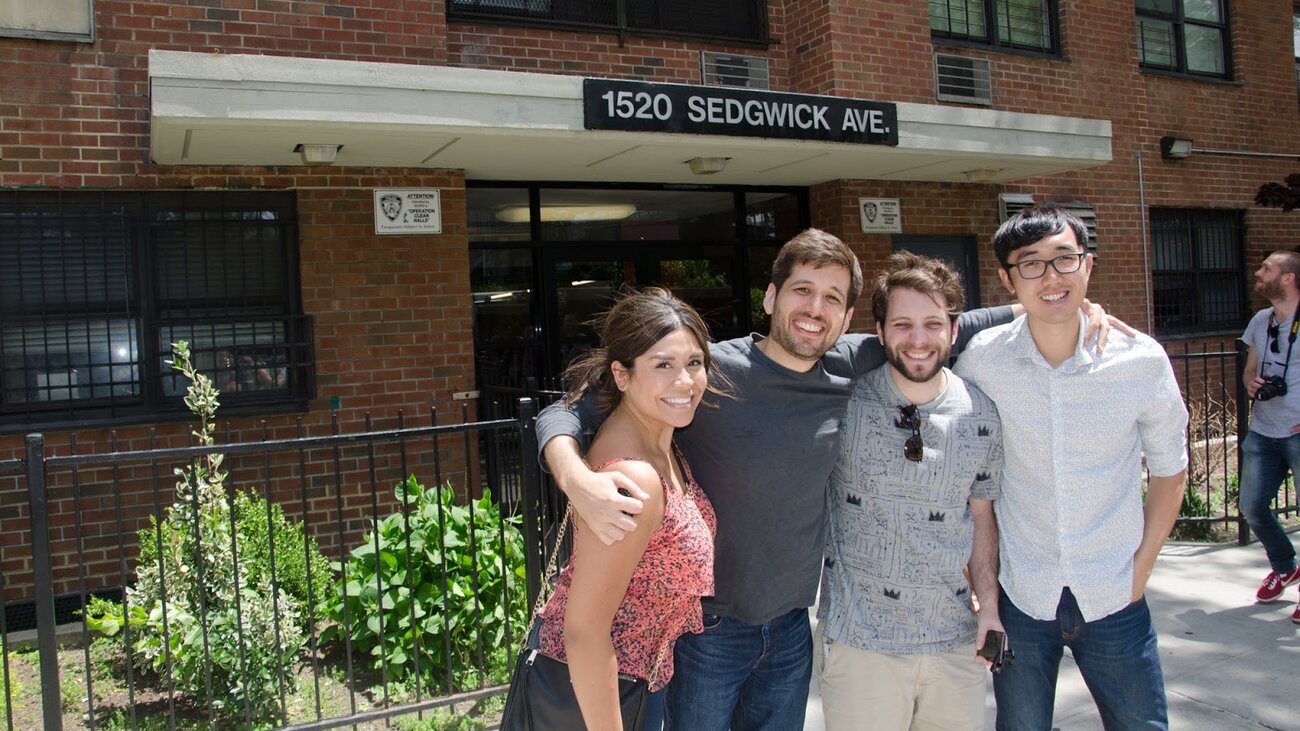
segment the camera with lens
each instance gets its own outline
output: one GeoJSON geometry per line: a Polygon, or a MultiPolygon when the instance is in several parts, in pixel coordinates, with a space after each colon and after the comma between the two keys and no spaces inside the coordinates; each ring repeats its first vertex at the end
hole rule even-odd
{"type": "Polygon", "coordinates": [[[1266,401],[1278,397],[1287,395],[1288,390],[1286,381],[1282,376],[1274,375],[1266,378],[1264,384],[1260,386],[1255,395],[1255,399],[1259,401],[1266,401]]]}

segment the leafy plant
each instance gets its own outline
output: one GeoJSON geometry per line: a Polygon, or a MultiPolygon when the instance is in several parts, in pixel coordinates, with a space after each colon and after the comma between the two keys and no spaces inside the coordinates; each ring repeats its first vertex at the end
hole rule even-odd
{"type": "Polygon", "coordinates": [[[327,602],[324,612],[335,624],[322,632],[322,640],[351,641],[355,650],[371,654],[371,666],[398,681],[412,679],[431,690],[449,692],[473,683],[481,652],[490,682],[504,682],[508,677],[513,643],[528,614],[523,599],[516,597],[507,610],[507,584],[524,585],[524,545],[517,518],[503,517],[488,493],[464,506],[454,503],[454,491],[449,485],[426,488],[413,476],[397,484],[395,494],[404,509],[377,522],[362,544],[353,549],[343,571],[341,590],[327,602]],[[449,671],[453,687],[445,687],[449,671]],[[507,629],[514,633],[507,642],[507,629]]]}
{"type": "MultiPolygon", "coordinates": [[[[177,690],[210,705],[228,723],[244,716],[259,726],[282,720],[281,691],[293,692],[297,682],[295,667],[304,645],[303,618],[309,595],[306,588],[307,565],[312,567],[313,595],[330,577],[326,561],[300,527],[259,497],[238,491],[228,494],[222,454],[208,453],[177,470],[176,500],[160,522],[153,519],[140,535],[141,550],[136,571],[137,583],[127,589],[125,605],[93,601],[86,610],[88,626],[108,636],[124,635],[137,666],[160,676],[169,674],[177,690]],[[275,575],[273,580],[270,556],[271,536],[275,536],[275,575]]],[[[173,343],[174,367],[192,381],[183,400],[200,422],[193,434],[201,445],[213,446],[218,395],[211,381],[193,368],[187,342],[173,343]]]]}

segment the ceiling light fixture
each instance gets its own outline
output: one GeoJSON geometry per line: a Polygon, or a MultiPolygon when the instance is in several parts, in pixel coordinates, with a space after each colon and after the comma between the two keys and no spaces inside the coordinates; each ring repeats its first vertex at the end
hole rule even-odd
{"type": "Polygon", "coordinates": [[[991,183],[996,181],[998,176],[1002,171],[1001,169],[982,168],[964,171],[963,174],[967,181],[973,183],[991,183]]]}
{"type": "MultiPolygon", "coordinates": [[[[541,222],[583,222],[620,220],[628,218],[637,211],[635,204],[619,203],[593,204],[542,206],[540,210],[541,222]]],[[[499,209],[495,214],[496,219],[509,223],[528,223],[530,219],[530,211],[528,206],[510,206],[499,209]]]]}
{"type": "Polygon", "coordinates": [[[692,173],[698,175],[714,174],[722,171],[731,158],[729,157],[696,157],[686,161],[692,173]]]}
{"type": "Polygon", "coordinates": [[[1161,157],[1168,160],[1186,159],[1193,151],[1193,140],[1186,138],[1181,138],[1170,136],[1163,136],[1160,141],[1161,157]]]}
{"type": "Polygon", "coordinates": [[[339,144],[327,144],[301,143],[295,146],[294,151],[299,153],[304,165],[329,165],[335,162],[339,151],[343,145],[339,144]]]}

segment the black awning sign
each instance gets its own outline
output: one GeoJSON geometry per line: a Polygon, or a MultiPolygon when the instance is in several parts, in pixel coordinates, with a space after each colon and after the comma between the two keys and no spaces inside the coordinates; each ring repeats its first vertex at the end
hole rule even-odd
{"type": "Polygon", "coordinates": [[[761,137],[888,145],[898,145],[897,110],[893,103],[825,96],[778,93],[719,87],[704,87],[584,78],[584,127],[589,129],[761,137]]]}

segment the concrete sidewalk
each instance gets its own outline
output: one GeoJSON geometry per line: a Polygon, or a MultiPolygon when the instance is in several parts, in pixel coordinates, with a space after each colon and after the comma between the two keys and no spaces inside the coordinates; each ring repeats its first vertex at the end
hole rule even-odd
{"type": "MultiPolygon", "coordinates": [[[[1147,592],[1157,630],[1169,704],[1171,729],[1204,729],[1218,731],[1275,730],[1300,731],[1300,704],[1290,705],[1300,698],[1300,627],[1289,620],[1297,600],[1297,588],[1288,589],[1280,602],[1266,605],[1254,604],[1254,592],[1269,569],[1262,548],[1256,543],[1247,546],[1170,543],[1162,551],[1147,592]]],[[[1090,731],[1103,729],[1093,702],[1067,650],[1058,682],[1054,728],[1063,731],[1090,731]]],[[[815,679],[805,728],[809,731],[825,731],[815,679]]],[[[993,729],[994,709],[990,684],[986,709],[987,729],[993,729]]]]}

